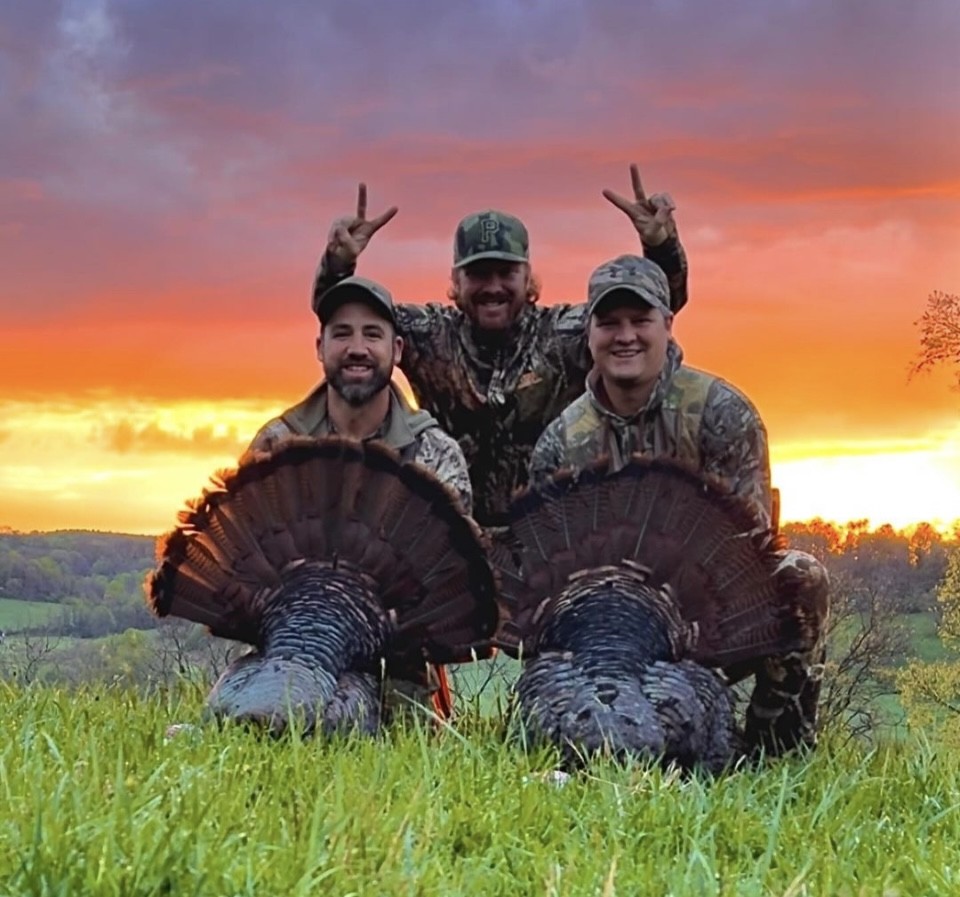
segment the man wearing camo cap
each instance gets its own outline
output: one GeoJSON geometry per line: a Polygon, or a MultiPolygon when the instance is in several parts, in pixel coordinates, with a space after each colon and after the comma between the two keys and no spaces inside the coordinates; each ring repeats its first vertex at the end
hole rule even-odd
{"type": "MultiPolygon", "coordinates": [[[[396,309],[390,292],[378,282],[355,276],[346,278],[326,292],[316,307],[321,329],[316,341],[317,356],[324,369],[326,379],[303,400],[266,423],[257,433],[247,451],[270,451],[291,435],[321,437],[336,434],[364,441],[377,439],[397,451],[402,459],[424,466],[457,494],[466,513],[472,512],[472,491],[466,461],[458,442],[443,431],[429,411],[413,409],[391,380],[393,369],[403,352],[403,339],[398,335],[396,309]]],[[[395,671],[388,680],[385,697],[388,709],[396,711],[412,705],[429,706],[443,718],[452,715],[452,701],[443,667],[425,663],[416,669],[395,671]]]]}
{"type": "MultiPolygon", "coordinates": [[[[588,377],[584,394],[573,402],[545,429],[532,454],[529,479],[539,483],[561,468],[577,471],[601,457],[609,457],[611,473],[622,468],[633,454],[678,459],[725,483],[732,492],[747,499],[757,510],[767,530],[775,529],[766,429],[756,409],[742,392],[717,376],[683,365],[683,351],[673,338],[669,286],[662,270],[647,259],[625,254],[603,264],[594,271],[588,283],[587,341],[595,366],[588,377]]],[[[755,686],[747,712],[746,735],[751,747],[773,753],[816,743],[817,711],[824,654],[822,640],[829,609],[829,583],[826,569],[811,555],[793,550],[782,550],[776,575],[809,591],[819,614],[821,641],[812,652],[769,659],[759,668],[726,670],[732,681],[755,673],[755,686]]]]}
{"type": "Polygon", "coordinates": [[[413,461],[427,468],[455,491],[468,514],[472,512],[472,491],[464,456],[456,440],[446,433],[429,411],[413,409],[391,380],[393,369],[403,352],[403,339],[398,335],[395,305],[388,290],[379,283],[357,276],[344,279],[326,293],[316,309],[322,327],[316,340],[317,356],[324,369],[325,379],[305,399],[265,424],[254,438],[249,450],[268,450],[289,435],[327,436],[334,433],[362,440],[380,440],[399,452],[402,459],[413,461]]]}
{"type": "MultiPolygon", "coordinates": [[[[538,306],[539,286],[530,269],[530,244],[526,227],[518,218],[500,211],[488,210],[465,216],[456,229],[448,304],[397,305],[396,315],[405,346],[399,364],[417,399],[460,442],[470,468],[476,520],[485,527],[504,527],[511,494],[526,483],[529,456],[544,427],[582,391],[590,362],[584,342],[583,305],[538,306]]],[[[631,200],[606,189],[602,195],[627,215],[641,239],[644,255],[656,262],[670,283],[670,307],[675,313],[686,303],[687,264],[673,220],[674,203],[666,193],[646,198],[636,165],[631,166],[634,196],[631,200]]],[[[374,234],[397,214],[395,206],[373,220],[366,220],[366,187],[361,183],[356,215],[335,220],[313,286],[313,309],[333,284],[354,272],[357,258],[374,234]]]]}

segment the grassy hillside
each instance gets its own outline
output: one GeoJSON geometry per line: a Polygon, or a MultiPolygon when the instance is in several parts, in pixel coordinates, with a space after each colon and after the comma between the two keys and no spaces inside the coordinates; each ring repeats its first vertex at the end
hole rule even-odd
{"type": "Polygon", "coordinates": [[[0,747],[0,880],[10,894],[376,895],[703,895],[960,894],[956,849],[960,833],[960,757],[915,739],[868,753],[827,741],[810,761],[784,761],[714,781],[678,778],[654,771],[600,766],[560,787],[541,779],[552,758],[504,743],[499,728],[467,718],[456,731],[435,732],[412,726],[375,741],[264,741],[242,731],[207,731],[163,741],[169,722],[197,718],[200,696],[146,700],[107,689],[68,694],[44,688],[26,692],[2,690],[6,735],[0,747]]]}
{"type": "Polygon", "coordinates": [[[62,606],[55,603],[35,602],[6,598],[0,598],[0,629],[8,633],[31,626],[40,625],[57,616],[62,612],[62,606]]]}
{"type": "Polygon", "coordinates": [[[948,650],[938,636],[937,629],[937,616],[932,613],[907,614],[903,618],[909,634],[909,644],[908,657],[930,662],[948,659],[955,659],[955,653],[948,650]]]}

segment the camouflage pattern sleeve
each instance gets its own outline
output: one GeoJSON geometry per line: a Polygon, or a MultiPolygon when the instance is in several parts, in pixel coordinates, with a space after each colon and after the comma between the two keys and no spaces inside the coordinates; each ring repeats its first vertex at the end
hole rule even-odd
{"type": "Polygon", "coordinates": [[[452,489],[459,497],[466,514],[473,514],[473,501],[472,488],[466,461],[458,442],[438,427],[430,427],[421,434],[414,461],[431,470],[439,480],[452,489]]]}
{"type": "MultiPolygon", "coordinates": [[[[398,333],[404,340],[405,346],[400,364],[401,370],[410,369],[423,354],[431,357],[438,354],[437,347],[443,345],[453,308],[434,303],[424,305],[405,303],[394,305],[398,326],[398,333]]],[[[321,259],[314,276],[312,299],[312,305],[315,311],[319,296],[343,279],[356,273],[356,265],[340,268],[332,264],[329,254],[325,253],[321,259]]]]}
{"type": "Polygon", "coordinates": [[[535,486],[545,481],[558,470],[565,466],[563,431],[563,421],[561,417],[557,417],[548,425],[539,438],[533,450],[529,466],[529,482],[535,486]]]}
{"type": "Polygon", "coordinates": [[[729,384],[719,379],[710,387],[702,418],[700,442],[704,472],[721,478],[733,492],[750,500],[770,528],[772,519],[771,477],[766,429],[757,411],[747,398],[729,384]]]}
{"type": "Polygon", "coordinates": [[[271,451],[279,442],[293,434],[293,430],[279,417],[270,420],[260,428],[245,452],[259,451],[257,452],[271,451]]]}
{"type": "Polygon", "coordinates": [[[592,362],[587,343],[587,306],[584,304],[560,306],[557,313],[556,332],[561,344],[564,362],[568,370],[585,374],[592,368],[592,362]]]}
{"type": "Polygon", "coordinates": [[[312,296],[312,308],[316,308],[317,301],[322,294],[341,280],[355,274],[356,266],[354,265],[347,268],[335,268],[331,263],[329,255],[325,252],[319,263],[314,276],[312,296]]]}
{"type": "Polygon", "coordinates": [[[398,333],[404,339],[404,347],[399,367],[405,372],[414,368],[421,359],[450,358],[450,353],[444,350],[448,336],[453,306],[444,306],[438,303],[429,303],[425,305],[403,303],[395,305],[398,333]]]}
{"type": "Polygon", "coordinates": [[[688,266],[685,252],[678,236],[672,236],[656,247],[643,244],[643,252],[644,256],[657,264],[666,274],[670,290],[670,308],[675,313],[684,307],[688,300],[688,266]]]}

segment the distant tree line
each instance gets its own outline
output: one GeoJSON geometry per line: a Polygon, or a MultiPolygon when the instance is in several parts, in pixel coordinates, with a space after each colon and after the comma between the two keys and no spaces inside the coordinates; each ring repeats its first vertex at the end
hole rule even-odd
{"type": "Polygon", "coordinates": [[[945,574],[951,549],[960,546],[960,520],[956,523],[952,534],[944,535],[928,523],[922,523],[904,530],[896,530],[887,523],[871,531],[866,520],[853,521],[841,526],[816,519],[808,522],[786,524],[781,530],[791,546],[811,553],[824,562],[834,579],[854,581],[861,586],[887,594],[899,613],[912,613],[937,609],[936,589],[945,574]]]}
{"type": "MultiPolygon", "coordinates": [[[[63,612],[29,628],[28,633],[93,638],[134,629],[156,629],[157,621],[145,608],[142,581],[154,562],[154,539],[147,537],[87,532],[0,534],[0,598],[60,604],[63,612]]],[[[819,520],[786,524],[782,532],[792,546],[808,551],[823,560],[837,582],[852,583],[863,607],[879,594],[894,612],[901,614],[937,610],[936,589],[945,574],[950,548],[960,543],[960,531],[947,537],[926,523],[900,531],[886,525],[870,531],[866,521],[855,521],[839,526],[819,520]]]]}
{"type": "MultiPolygon", "coordinates": [[[[93,681],[131,685],[149,690],[184,683],[207,689],[231,658],[247,650],[247,646],[210,637],[202,627],[182,620],[157,620],[147,612],[141,583],[153,563],[153,539],[91,533],[0,535],[0,597],[59,603],[63,611],[47,621],[13,633],[0,644],[0,679],[78,685],[93,681]]],[[[949,640],[945,639],[945,667],[919,664],[911,650],[911,615],[922,613],[943,632],[960,633],[960,520],[949,536],[924,523],[899,532],[888,525],[870,531],[865,520],[839,525],[815,520],[784,525],[783,534],[789,543],[824,560],[833,582],[827,663],[822,700],[822,722],[830,728],[869,738],[892,722],[888,702],[877,698],[897,695],[912,716],[932,701],[960,708],[960,664],[951,665],[949,640]]],[[[491,688],[506,687],[517,670],[512,666],[487,670],[491,688]]]]}
{"type": "Polygon", "coordinates": [[[27,630],[33,634],[45,633],[90,638],[127,630],[153,628],[156,622],[145,606],[142,585],[145,574],[154,564],[154,538],[137,536],[86,532],[0,534],[0,597],[63,605],[63,612],[27,630]]]}
{"type": "Polygon", "coordinates": [[[0,534],[0,596],[30,601],[62,602],[67,597],[96,599],[102,594],[104,583],[121,574],[137,573],[151,567],[154,556],[154,539],[150,537],[78,531],[22,534],[0,534]]]}

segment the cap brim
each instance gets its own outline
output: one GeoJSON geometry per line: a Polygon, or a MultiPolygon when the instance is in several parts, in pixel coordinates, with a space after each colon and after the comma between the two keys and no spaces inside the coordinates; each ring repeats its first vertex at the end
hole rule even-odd
{"type": "Polygon", "coordinates": [[[316,305],[315,312],[321,323],[326,323],[330,316],[342,305],[350,301],[361,302],[369,306],[386,320],[396,326],[396,317],[392,309],[372,290],[362,284],[354,283],[342,283],[333,286],[322,295],[316,305]]]}
{"type": "Polygon", "coordinates": [[[615,293],[625,293],[630,294],[638,299],[644,304],[670,315],[669,307],[661,300],[657,298],[651,298],[648,293],[635,286],[628,284],[613,284],[605,289],[594,299],[589,304],[589,313],[594,314],[600,305],[615,293]]]}
{"type": "Polygon", "coordinates": [[[461,268],[474,262],[489,259],[493,259],[521,263],[528,263],[528,258],[517,254],[497,251],[491,251],[474,254],[454,264],[453,268],[461,268]]]}

